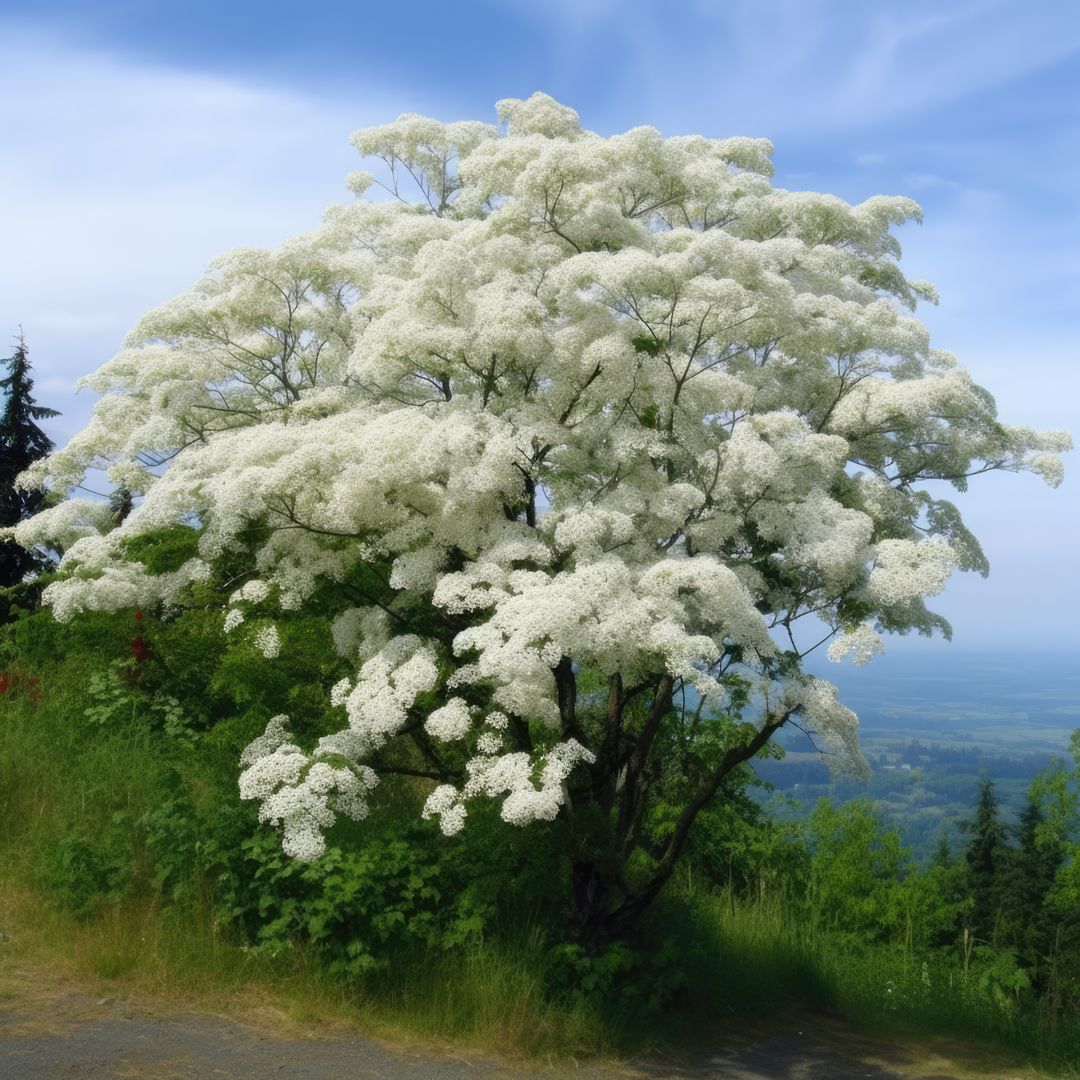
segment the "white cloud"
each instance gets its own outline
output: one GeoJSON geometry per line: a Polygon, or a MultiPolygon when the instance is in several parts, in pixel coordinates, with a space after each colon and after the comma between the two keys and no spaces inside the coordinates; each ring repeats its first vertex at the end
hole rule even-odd
{"type": "Polygon", "coordinates": [[[840,68],[841,78],[827,96],[831,112],[839,120],[859,120],[870,108],[876,116],[908,112],[951,101],[1009,81],[1066,58],[1080,47],[1080,23],[1070,5],[1040,0],[1020,5],[1006,0],[978,0],[972,3],[945,5],[937,3],[907,5],[899,12],[867,5],[863,10],[870,19],[850,66],[840,68]]]}
{"type": "Polygon", "coordinates": [[[343,177],[358,164],[347,137],[357,126],[390,118],[398,111],[381,93],[365,95],[354,107],[214,76],[135,62],[129,59],[80,49],[0,19],[0,66],[7,86],[19,89],[0,97],[0,250],[0,341],[24,326],[41,389],[66,415],[51,428],[61,440],[78,428],[90,405],[55,392],[109,357],[139,315],[194,282],[212,258],[229,247],[269,245],[316,225],[326,205],[349,198],[343,177]]]}
{"type": "Polygon", "coordinates": [[[908,173],[903,176],[903,183],[906,190],[917,192],[936,188],[956,191],[961,189],[960,182],[930,173],[908,173]]]}

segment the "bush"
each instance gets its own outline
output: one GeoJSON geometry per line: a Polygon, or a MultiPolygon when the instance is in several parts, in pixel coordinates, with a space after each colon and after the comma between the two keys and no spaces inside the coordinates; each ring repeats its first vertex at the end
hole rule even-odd
{"type": "Polygon", "coordinates": [[[129,892],[131,884],[131,867],[123,854],[95,846],[77,834],[67,834],[54,844],[45,849],[39,874],[40,880],[48,896],[64,909],[79,917],[86,918],[97,912],[102,904],[118,900],[129,892]]]}

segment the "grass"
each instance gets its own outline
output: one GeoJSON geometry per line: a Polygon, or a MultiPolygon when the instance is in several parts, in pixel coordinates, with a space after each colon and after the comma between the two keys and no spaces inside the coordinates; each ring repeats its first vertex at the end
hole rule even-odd
{"type": "Polygon", "coordinates": [[[7,940],[0,944],[0,967],[10,971],[30,967],[52,970],[73,978],[97,980],[165,1002],[227,1011],[267,1002],[291,1022],[341,1022],[390,1038],[498,1050],[511,1055],[606,1056],[617,1048],[610,1021],[597,1008],[581,1002],[553,1002],[545,996],[537,939],[522,934],[512,949],[493,943],[435,957],[409,956],[360,984],[330,973],[318,958],[299,951],[274,959],[255,955],[217,925],[211,905],[164,905],[141,873],[137,820],[156,805],[170,764],[140,728],[91,731],[69,718],[82,716],[80,694],[63,688],[76,681],[65,677],[44,693],[40,705],[0,698],[0,818],[8,824],[0,837],[0,928],[7,940]],[[83,912],[60,903],[56,852],[73,838],[99,839],[108,833],[136,865],[127,869],[136,886],[83,912]]]}
{"type": "MultiPolygon", "coordinates": [[[[355,1031],[443,1054],[493,1054],[506,1060],[559,1062],[647,1055],[677,1047],[682,1051],[715,1047],[779,1027],[806,1026],[855,1053],[894,1051],[907,1062],[941,1062],[951,1076],[970,1071],[990,1078],[1012,1054],[929,1038],[919,1026],[864,1020],[865,1043],[830,1016],[805,1010],[829,1001],[805,994],[804,976],[821,979],[811,954],[790,948],[798,930],[783,924],[780,906],[716,904],[712,916],[725,944],[722,954],[702,949],[697,961],[711,965],[710,993],[698,1011],[677,1013],[649,1029],[630,1031],[614,1022],[610,1013],[584,1002],[552,1002],[544,995],[538,959],[528,953],[480,947],[425,966],[409,961],[397,972],[361,987],[333,976],[316,961],[297,953],[284,964],[253,956],[219,934],[206,916],[158,908],[143,901],[109,905],[92,919],[80,919],[46,904],[36,890],[0,881],[0,925],[9,939],[0,947],[0,997],[15,1005],[27,995],[27,972],[32,972],[33,994],[49,995],[49,976],[65,990],[72,980],[95,996],[124,996],[140,1008],[157,1013],[194,1009],[229,1015],[286,1036],[355,1031]]],[[[1040,1075],[1018,1063],[1007,1070],[1009,1078],[1040,1075]]],[[[1057,1068],[1053,1075],[1074,1078],[1078,1072],[1057,1068]]]]}
{"type": "MultiPolygon", "coordinates": [[[[43,970],[90,983],[104,991],[141,994],[166,1007],[200,1008],[237,1014],[268,1007],[289,1024],[342,1024],[398,1041],[499,1052],[504,1057],[607,1057],[626,1047],[613,1037],[601,1013],[584,1005],[549,1002],[532,958],[490,946],[423,963],[411,960],[395,971],[361,986],[329,973],[317,960],[296,953],[284,963],[254,956],[216,932],[212,921],[196,913],[163,910],[139,901],[110,905],[93,919],[79,919],[43,903],[39,892],[4,880],[0,884],[0,924],[7,939],[0,947],[1,971],[43,970]]],[[[0,975],[0,992],[13,992],[0,975]]],[[[649,1040],[638,1040],[637,1049],[648,1050],[649,1040]]]]}

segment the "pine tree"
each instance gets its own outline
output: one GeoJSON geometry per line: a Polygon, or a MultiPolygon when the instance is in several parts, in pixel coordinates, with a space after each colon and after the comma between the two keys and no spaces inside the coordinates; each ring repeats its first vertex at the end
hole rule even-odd
{"type": "Polygon", "coordinates": [[[1047,910],[1046,900],[1056,880],[1057,872],[1065,857],[1064,848],[1056,831],[1043,829],[1046,819],[1042,806],[1037,781],[1030,788],[1016,835],[1018,846],[1012,853],[1002,888],[1002,906],[1007,918],[1008,930],[1014,944],[1026,966],[1036,967],[1049,953],[1057,922],[1052,912],[1047,910]]]}
{"type": "Polygon", "coordinates": [[[955,856],[950,845],[948,830],[943,827],[927,868],[918,879],[922,890],[919,904],[920,918],[925,928],[927,944],[935,948],[947,948],[960,939],[966,922],[968,890],[967,867],[963,859],[955,856]]]}
{"type": "Polygon", "coordinates": [[[999,907],[1001,877],[1005,855],[1005,831],[999,817],[998,804],[991,779],[985,776],[980,785],[974,819],[967,826],[972,836],[965,853],[968,870],[969,889],[973,904],[971,914],[971,929],[976,936],[985,941],[991,940],[999,907]]]}
{"type": "MultiPolygon", "coordinates": [[[[0,381],[0,389],[3,395],[3,410],[0,416],[0,526],[8,526],[18,523],[41,509],[45,499],[44,491],[26,491],[16,488],[15,481],[19,474],[52,449],[53,443],[35,422],[60,415],[57,411],[36,404],[32,395],[33,381],[30,377],[29,351],[20,333],[14,354],[5,361],[8,372],[0,381]]],[[[29,574],[41,569],[45,561],[37,552],[27,551],[10,541],[1,541],[0,546],[0,589],[18,585],[29,574]]]]}
{"type": "Polygon", "coordinates": [[[939,835],[938,841],[931,859],[931,866],[942,869],[947,869],[953,865],[953,856],[950,845],[947,831],[943,828],[939,835]]]}

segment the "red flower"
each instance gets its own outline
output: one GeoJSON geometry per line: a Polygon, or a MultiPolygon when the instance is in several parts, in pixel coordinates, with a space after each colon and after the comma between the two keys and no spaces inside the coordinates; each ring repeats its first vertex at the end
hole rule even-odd
{"type": "Polygon", "coordinates": [[[149,648],[140,635],[135,637],[132,643],[132,650],[136,663],[142,665],[149,656],[149,648]]]}
{"type": "Polygon", "coordinates": [[[10,666],[0,673],[0,696],[14,696],[19,695],[32,702],[37,703],[40,699],[40,691],[41,681],[39,677],[31,674],[28,670],[10,666]]]}

